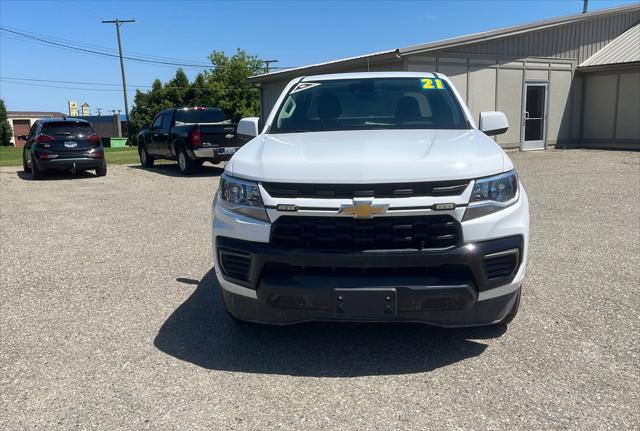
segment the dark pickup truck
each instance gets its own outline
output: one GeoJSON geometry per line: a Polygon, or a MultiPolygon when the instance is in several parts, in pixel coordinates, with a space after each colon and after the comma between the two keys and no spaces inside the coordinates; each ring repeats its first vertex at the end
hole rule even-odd
{"type": "Polygon", "coordinates": [[[141,163],[143,167],[152,167],[156,159],[177,160],[180,171],[183,175],[187,175],[207,161],[215,164],[229,159],[245,142],[240,139],[236,133],[237,125],[226,120],[224,112],[218,108],[202,107],[167,109],[157,114],[150,126],[142,130],[138,135],[138,149],[141,163]]]}

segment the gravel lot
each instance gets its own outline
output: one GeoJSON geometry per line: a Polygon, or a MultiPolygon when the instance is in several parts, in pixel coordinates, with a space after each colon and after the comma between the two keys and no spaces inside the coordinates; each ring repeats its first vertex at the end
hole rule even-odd
{"type": "Polygon", "coordinates": [[[52,175],[49,181],[33,182],[17,168],[1,168],[0,333],[0,429],[341,429],[345,430],[432,429],[638,429],[640,425],[640,330],[640,153],[575,150],[512,154],[529,195],[532,226],[529,263],[520,313],[506,331],[491,329],[444,330],[420,325],[310,324],[284,328],[236,325],[224,313],[211,265],[209,207],[221,170],[210,166],[196,177],[179,177],[173,164],[146,171],[134,166],[111,166],[107,177],[52,175]]]}

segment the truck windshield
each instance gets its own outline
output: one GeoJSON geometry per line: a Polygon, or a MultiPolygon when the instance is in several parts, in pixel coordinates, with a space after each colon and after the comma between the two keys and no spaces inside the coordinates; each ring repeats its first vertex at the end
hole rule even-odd
{"type": "Polygon", "coordinates": [[[175,121],[176,125],[185,124],[219,123],[225,121],[225,115],[222,110],[215,108],[201,108],[197,109],[180,109],[175,112],[175,121]]]}
{"type": "Polygon", "coordinates": [[[468,124],[461,108],[446,81],[436,78],[368,78],[360,79],[329,80],[312,82],[303,81],[293,88],[280,106],[270,133],[286,133],[339,130],[396,129],[469,129],[468,124]]]}

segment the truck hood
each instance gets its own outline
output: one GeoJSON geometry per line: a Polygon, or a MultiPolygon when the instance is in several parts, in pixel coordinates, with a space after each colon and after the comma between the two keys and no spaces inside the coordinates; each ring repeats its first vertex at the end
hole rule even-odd
{"type": "Polygon", "coordinates": [[[284,134],[264,134],[257,137],[241,148],[233,157],[225,169],[229,175],[252,180],[274,182],[325,183],[390,183],[466,179],[487,176],[512,169],[513,165],[501,148],[491,139],[476,129],[460,130],[422,130],[385,130],[312,132],[284,134]]]}

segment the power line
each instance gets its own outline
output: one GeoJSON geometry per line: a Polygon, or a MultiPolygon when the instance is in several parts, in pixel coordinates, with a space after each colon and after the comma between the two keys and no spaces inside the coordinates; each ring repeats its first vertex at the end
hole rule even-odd
{"type": "MultiPolygon", "coordinates": [[[[8,29],[4,27],[0,27],[0,30],[6,32],[37,41],[50,45],[60,47],[107,57],[119,58],[119,55],[76,46],[74,46],[45,39],[40,37],[30,35],[20,32],[8,29]]],[[[154,60],[128,56],[121,57],[126,60],[148,63],[167,65],[182,67],[192,67],[206,69],[213,68],[213,65],[196,64],[154,60]]]]}
{"type": "MultiPolygon", "coordinates": [[[[0,80],[25,81],[30,82],[58,83],[69,84],[87,85],[110,86],[121,86],[121,84],[113,83],[94,82],[80,81],[55,80],[43,79],[29,78],[11,77],[2,76],[0,80]]],[[[133,87],[140,88],[153,88],[153,85],[137,84],[129,84],[133,87]]],[[[171,88],[184,88],[183,86],[179,86],[167,85],[163,84],[162,89],[171,88]]]]}
{"type": "MultiPolygon", "coordinates": [[[[24,82],[20,82],[28,80],[23,78],[14,78],[0,77],[0,82],[26,86],[64,89],[85,91],[107,91],[118,92],[122,89],[106,88],[76,87],[62,86],[43,84],[40,82],[66,83],[70,83],[96,85],[120,86],[122,84],[90,83],[71,81],[37,80],[32,80],[38,83],[24,82]]],[[[256,91],[256,88],[236,88],[228,87],[226,88],[217,88],[213,91],[225,91],[227,92],[240,91],[244,92],[249,91],[256,91]]],[[[137,90],[148,91],[153,86],[145,85],[130,85],[137,90]]],[[[176,86],[167,86],[163,85],[161,89],[185,89],[184,87],[176,86]]]]}
{"type": "Polygon", "coordinates": [[[112,86],[119,86],[122,84],[108,83],[87,82],[79,81],[75,81],[55,80],[41,79],[29,78],[7,77],[6,76],[1,78],[3,79],[23,81],[46,82],[57,83],[78,84],[89,85],[112,86]]]}
{"type": "MultiPolygon", "coordinates": [[[[272,63],[276,63],[280,61],[276,59],[273,59],[269,60],[263,60],[264,65],[265,63],[266,73],[269,73],[270,71],[270,64],[272,63]]],[[[275,69],[275,66],[274,67],[275,69]]]]}
{"type": "Polygon", "coordinates": [[[118,92],[122,90],[118,89],[96,88],[79,87],[58,86],[43,84],[26,83],[22,82],[17,82],[11,81],[0,77],[0,81],[4,83],[14,84],[35,87],[53,88],[60,89],[76,90],[93,91],[104,91],[111,92],[116,91],[118,92]]]}
{"type": "MultiPolygon", "coordinates": [[[[36,36],[58,42],[69,44],[76,46],[91,48],[113,53],[114,55],[118,55],[118,51],[114,49],[107,47],[74,40],[66,39],[50,35],[41,34],[7,26],[2,26],[6,29],[24,33],[30,36],[36,36]]],[[[148,54],[130,50],[127,51],[131,54],[136,54],[136,57],[148,59],[167,60],[171,60],[183,63],[198,63],[197,61],[171,57],[165,57],[148,54]]],[[[14,39],[17,40],[24,40],[22,39],[14,39]]]]}
{"type": "MultiPolygon", "coordinates": [[[[8,34],[0,31],[0,38],[4,39],[8,39],[18,41],[24,43],[58,49],[71,52],[77,52],[77,50],[60,46],[52,46],[48,44],[40,42],[35,40],[25,39],[21,37],[8,34]]],[[[161,64],[142,62],[136,62],[140,65],[144,65],[156,67],[162,67],[171,69],[175,70],[175,66],[171,65],[161,64]]],[[[99,54],[95,54],[88,52],[81,52],[81,54],[89,55],[94,57],[105,58],[110,60],[114,60],[118,58],[118,56],[104,56],[99,54]]],[[[195,68],[196,67],[191,67],[179,66],[185,70],[201,72],[206,69],[201,67],[195,68]]]]}
{"type": "MultiPolygon", "coordinates": [[[[119,54],[104,51],[113,51],[107,48],[96,45],[74,42],[64,43],[55,41],[64,39],[33,33],[15,30],[11,28],[2,26],[0,30],[6,33],[2,35],[8,39],[54,47],[61,49],[81,52],[91,55],[116,59],[119,58],[119,54]],[[97,47],[103,51],[84,47],[82,46],[97,47]],[[73,43],[73,45],[68,44],[73,43]]],[[[198,64],[190,60],[168,61],[171,60],[178,60],[167,57],[161,57],[147,54],[137,53],[139,56],[123,56],[123,58],[132,61],[167,67],[181,67],[192,70],[203,70],[230,67],[228,66],[217,66],[213,64],[198,64]]],[[[269,70],[274,69],[278,70],[295,68],[297,66],[275,66],[269,67],[271,60],[263,61],[269,70]]],[[[133,50],[128,52],[136,53],[133,50]]]]}
{"type": "MultiPolygon", "coordinates": [[[[30,84],[27,82],[46,83],[62,83],[67,84],[88,85],[111,86],[121,86],[121,84],[96,82],[78,81],[54,80],[29,78],[7,77],[0,77],[0,81],[27,81],[25,82],[11,82],[11,83],[27,85],[38,85],[36,84],[30,84]]],[[[185,87],[163,84],[161,88],[164,89],[186,89],[185,87]]],[[[137,89],[144,88],[153,88],[153,85],[135,84],[131,84],[131,86],[137,89]]],[[[234,91],[249,91],[252,89],[234,88],[229,87],[227,88],[221,88],[221,90],[234,91]]],[[[73,87],[76,89],[85,89],[85,87],[73,87]]],[[[117,89],[106,89],[112,91],[121,91],[117,89]]]]}

